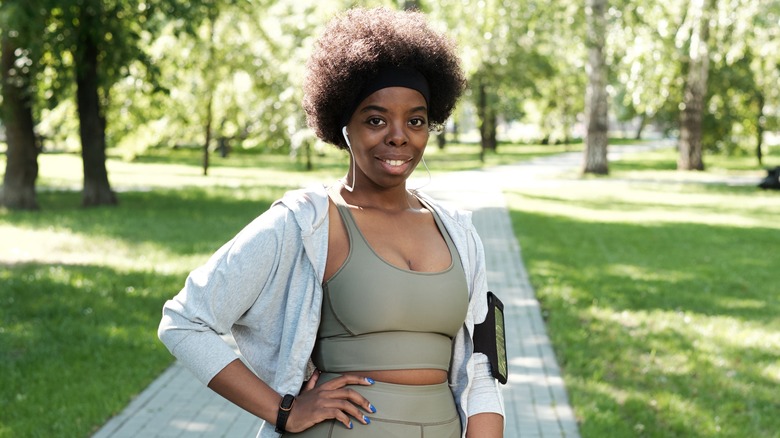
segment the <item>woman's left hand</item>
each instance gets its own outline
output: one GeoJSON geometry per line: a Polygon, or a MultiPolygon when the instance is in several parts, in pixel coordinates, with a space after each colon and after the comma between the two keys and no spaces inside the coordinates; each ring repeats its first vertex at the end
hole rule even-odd
{"type": "Polygon", "coordinates": [[[352,429],[351,416],[364,424],[369,424],[368,420],[361,410],[368,412],[375,412],[370,402],[348,385],[372,385],[373,381],[364,377],[352,375],[344,375],[317,386],[319,373],[315,372],[296,398],[287,421],[286,430],[294,433],[303,431],[321,422],[333,419],[343,424],[347,428],[352,429]]]}

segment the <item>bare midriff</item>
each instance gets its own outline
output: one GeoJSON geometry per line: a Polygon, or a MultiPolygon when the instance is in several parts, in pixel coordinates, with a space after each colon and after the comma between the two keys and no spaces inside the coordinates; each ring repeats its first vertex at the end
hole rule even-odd
{"type": "Polygon", "coordinates": [[[433,369],[407,369],[405,370],[387,370],[359,371],[341,372],[340,374],[352,375],[370,378],[378,382],[406,385],[429,385],[447,382],[448,378],[447,372],[443,370],[433,369]]]}

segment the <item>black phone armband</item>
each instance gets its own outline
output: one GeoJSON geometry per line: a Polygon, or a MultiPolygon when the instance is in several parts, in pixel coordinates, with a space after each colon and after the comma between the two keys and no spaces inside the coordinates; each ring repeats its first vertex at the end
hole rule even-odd
{"type": "Polygon", "coordinates": [[[504,323],[503,303],[490,290],[487,294],[488,306],[488,311],[485,319],[482,323],[475,325],[473,339],[475,352],[483,353],[488,357],[491,368],[492,376],[498,380],[501,384],[507,384],[508,372],[504,323]]]}

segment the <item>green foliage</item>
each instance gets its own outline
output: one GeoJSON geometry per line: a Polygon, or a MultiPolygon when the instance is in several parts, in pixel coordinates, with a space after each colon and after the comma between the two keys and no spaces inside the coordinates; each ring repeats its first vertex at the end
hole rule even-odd
{"type": "Polygon", "coordinates": [[[775,387],[780,379],[780,328],[777,317],[780,307],[776,298],[778,275],[772,254],[780,243],[777,193],[762,192],[753,185],[737,186],[708,182],[733,175],[732,170],[682,178],[674,169],[674,152],[665,152],[614,163],[612,178],[598,178],[513,190],[509,195],[513,224],[555,348],[583,437],[714,437],[775,436],[780,425],[775,387]]]}
{"type": "Polygon", "coordinates": [[[682,90],[684,86],[683,57],[678,35],[682,30],[685,22],[687,2],[672,1],[668,2],[627,2],[619,9],[611,9],[612,24],[609,41],[609,54],[611,69],[610,83],[617,87],[614,99],[614,111],[619,120],[629,120],[637,116],[646,118],[660,125],[666,132],[678,127],[679,105],[682,100],[682,90]]]}
{"type": "Polygon", "coordinates": [[[742,151],[755,150],[760,132],[778,129],[780,93],[777,86],[780,81],[780,40],[780,30],[777,25],[780,15],[780,1],[754,2],[737,0],[720,5],[724,8],[740,10],[739,17],[720,16],[716,24],[714,40],[719,49],[713,54],[710,75],[709,111],[705,120],[705,142],[710,149],[731,154],[742,151]]]}
{"type": "MultiPolygon", "coordinates": [[[[582,134],[576,129],[583,110],[586,79],[584,3],[573,0],[472,1],[406,2],[390,0],[360,1],[335,0],[317,1],[152,0],[140,3],[127,0],[81,0],[70,2],[39,0],[32,2],[3,2],[0,8],[0,30],[19,33],[35,82],[28,85],[37,98],[36,118],[40,119],[37,130],[49,148],[78,150],[78,124],[74,101],[73,73],[84,38],[97,42],[100,52],[102,102],[107,122],[107,143],[130,158],[151,147],[204,143],[207,122],[211,116],[212,150],[222,141],[231,145],[285,151],[294,146],[293,135],[306,127],[300,105],[303,68],[313,40],[333,13],[355,5],[401,7],[416,3],[431,17],[432,23],[457,39],[472,86],[457,113],[459,127],[472,129],[478,87],[484,84],[490,115],[504,122],[520,121],[534,126],[539,136],[552,142],[568,141],[582,134]]],[[[718,0],[713,22],[711,68],[704,141],[713,151],[754,151],[759,133],[780,128],[780,61],[779,0],[718,0]]],[[[613,112],[621,122],[640,117],[673,135],[677,129],[684,86],[690,30],[686,1],[649,2],[620,0],[612,2],[608,13],[607,54],[610,66],[609,88],[613,112]]]]}

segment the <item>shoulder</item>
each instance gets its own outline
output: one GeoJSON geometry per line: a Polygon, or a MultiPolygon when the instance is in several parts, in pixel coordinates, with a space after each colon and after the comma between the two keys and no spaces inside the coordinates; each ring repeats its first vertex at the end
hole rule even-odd
{"type": "Polygon", "coordinates": [[[289,191],[281,198],[273,203],[270,210],[280,210],[293,217],[304,235],[311,234],[324,224],[328,216],[328,197],[326,189],[322,184],[316,184],[305,188],[289,191]]]}

